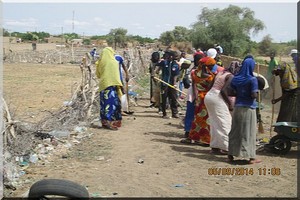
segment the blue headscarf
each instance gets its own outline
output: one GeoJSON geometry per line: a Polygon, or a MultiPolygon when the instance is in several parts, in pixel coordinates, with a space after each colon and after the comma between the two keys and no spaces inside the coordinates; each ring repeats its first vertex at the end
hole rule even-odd
{"type": "Polygon", "coordinates": [[[255,62],[252,56],[247,58],[247,57],[243,60],[241,69],[240,70],[233,78],[231,83],[234,85],[239,86],[244,85],[247,81],[253,77],[254,77],[253,73],[255,66],[255,62]]]}
{"type": "Polygon", "coordinates": [[[242,63],[247,59],[249,58],[254,59],[254,57],[253,56],[249,54],[250,55],[248,55],[243,59],[242,63]]]}

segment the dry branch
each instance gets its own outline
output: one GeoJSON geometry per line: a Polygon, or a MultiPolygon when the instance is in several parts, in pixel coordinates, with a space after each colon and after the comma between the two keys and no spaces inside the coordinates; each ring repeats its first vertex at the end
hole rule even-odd
{"type": "MultiPolygon", "coordinates": [[[[10,135],[14,138],[16,138],[15,134],[15,130],[13,125],[14,123],[12,119],[10,114],[9,109],[5,100],[4,99],[3,97],[2,100],[5,111],[5,115],[3,115],[7,117],[6,118],[5,124],[7,127],[6,126],[5,131],[6,129],[5,134],[9,134],[10,135]]],[[[9,136],[6,137],[9,138],[9,136]]]]}

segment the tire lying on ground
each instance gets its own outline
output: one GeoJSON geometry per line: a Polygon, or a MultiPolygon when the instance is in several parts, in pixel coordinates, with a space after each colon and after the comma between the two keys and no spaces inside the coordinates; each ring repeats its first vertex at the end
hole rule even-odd
{"type": "Polygon", "coordinates": [[[86,188],[74,182],[68,180],[58,179],[45,179],[37,182],[32,185],[29,191],[28,199],[37,199],[41,198],[45,196],[58,196],[72,198],[81,199],[85,199],[89,197],[89,194],[86,188]]]}
{"type": "Polygon", "coordinates": [[[275,135],[270,139],[269,143],[272,147],[271,149],[273,153],[281,155],[285,155],[286,154],[290,151],[291,147],[291,143],[290,139],[283,135],[275,135]]]}

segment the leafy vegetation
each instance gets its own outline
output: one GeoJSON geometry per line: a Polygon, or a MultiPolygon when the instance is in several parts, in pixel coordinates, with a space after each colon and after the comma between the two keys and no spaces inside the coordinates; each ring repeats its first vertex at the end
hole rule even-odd
{"type": "MultiPolygon", "coordinates": [[[[264,25],[262,21],[254,18],[254,12],[247,8],[241,8],[237,6],[230,5],[229,7],[222,10],[218,9],[213,9],[211,10],[206,7],[202,9],[201,13],[198,17],[198,21],[192,25],[192,30],[186,30],[183,40],[192,41],[195,48],[207,49],[212,47],[216,44],[222,44],[222,48],[226,49],[226,54],[231,55],[238,56],[250,53],[249,51],[252,50],[251,44],[253,44],[250,39],[250,34],[254,34],[264,29],[264,25]]],[[[175,37],[178,32],[178,28],[175,27],[174,31],[169,31],[162,33],[159,39],[163,44],[168,44],[174,40],[179,40],[183,38],[179,37],[175,37]]]]}
{"type": "Polygon", "coordinates": [[[190,41],[190,38],[191,30],[188,29],[184,27],[180,26],[175,26],[175,29],[172,31],[167,31],[161,34],[161,35],[159,40],[161,41],[163,45],[167,45],[168,46],[175,42],[186,42],[190,41]]]}
{"type": "Polygon", "coordinates": [[[25,33],[15,32],[10,33],[6,30],[4,28],[3,36],[10,37],[15,37],[20,38],[24,41],[35,41],[39,40],[41,42],[45,42],[45,38],[50,37],[50,34],[45,32],[29,32],[25,33]]]}
{"type": "Polygon", "coordinates": [[[149,43],[154,43],[155,41],[156,40],[148,37],[142,37],[138,35],[132,36],[134,35],[129,35],[128,37],[129,41],[136,41],[140,44],[143,45],[149,43]]]}

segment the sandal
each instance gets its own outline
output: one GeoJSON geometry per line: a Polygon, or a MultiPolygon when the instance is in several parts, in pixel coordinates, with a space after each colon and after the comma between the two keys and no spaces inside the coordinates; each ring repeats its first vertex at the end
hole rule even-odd
{"type": "Polygon", "coordinates": [[[209,152],[212,154],[219,155],[227,155],[228,153],[228,151],[223,150],[215,148],[211,148],[213,149],[209,152]]]}
{"type": "Polygon", "coordinates": [[[252,164],[261,163],[263,161],[256,159],[250,159],[248,162],[248,164],[252,164]]]}
{"type": "Polygon", "coordinates": [[[234,159],[235,158],[231,155],[228,155],[227,157],[227,161],[230,163],[232,163],[234,159]]]}
{"type": "Polygon", "coordinates": [[[106,129],[113,130],[115,131],[119,129],[118,128],[114,126],[108,125],[103,125],[102,127],[106,129]]]}
{"type": "Polygon", "coordinates": [[[194,143],[192,144],[194,144],[205,147],[209,147],[211,145],[198,141],[194,141],[194,143]]]}
{"type": "Polygon", "coordinates": [[[126,115],[131,115],[135,112],[133,111],[125,111],[122,113],[128,114],[126,115]]]}
{"type": "Polygon", "coordinates": [[[222,150],[221,150],[218,152],[222,155],[228,155],[228,151],[222,150]]]}
{"type": "Polygon", "coordinates": [[[218,154],[220,151],[220,149],[216,148],[211,148],[210,153],[213,154],[218,154]]]}
{"type": "Polygon", "coordinates": [[[192,140],[188,138],[186,138],[179,141],[182,143],[188,144],[192,144],[192,140]]]}

